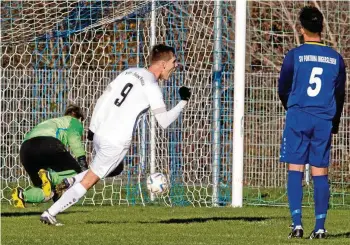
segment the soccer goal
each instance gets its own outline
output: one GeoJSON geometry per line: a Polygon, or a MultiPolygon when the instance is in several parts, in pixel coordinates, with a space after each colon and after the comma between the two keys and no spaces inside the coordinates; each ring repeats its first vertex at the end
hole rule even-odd
{"type": "MultiPolygon", "coordinates": [[[[170,80],[163,83],[163,93],[168,107],[174,106],[179,99],[178,88],[185,85],[191,88],[192,96],[188,107],[180,118],[166,130],[162,130],[154,121],[151,114],[145,115],[138,123],[130,150],[124,161],[124,172],[119,176],[105,179],[85,195],[83,204],[103,205],[148,205],[152,203],[173,206],[230,206],[232,202],[232,182],[240,182],[243,203],[258,205],[287,205],[285,191],[286,169],[279,162],[279,145],[284,122],[284,111],[277,96],[277,79],[283,56],[289,49],[301,43],[296,22],[299,9],[310,1],[246,1],[246,19],[244,43],[236,43],[236,1],[168,1],[146,0],[142,1],[78,0],[15,0],[1,2],[1,179],[1,202],[10,203],[10,191],[14,186],[28,187],[30,182],[19,161],[19,149],[25,133],[42,120],[61,115],[67,105],[73,102],[83,107],[87,118],[84,123],[86,133],[95,103],[109,82],[126,68],[147,66],[149,49],[156,43],[165,43],[175,47],[180,67],[170,80]],[[146,177],[154,171],[164,173],[170,182],[170,191],[160,196],[152,196],[147,192],[146,177]],[[235,88],[235,55],[239,53],[237,47],[245,48],[243,66],[244,89],[235,88]],[[236,104],[235,94],[239,91],[244,105],[242,120],[234,120],[236,104]],[[233,175],[238,159],[242,160],[243,179],[234,180],[233,175]],[[234,130],[240,128],[242,146],[238,157],[238,146],[234,144],[234,130]]],[[[331,170],[332,190],[332,205],[350,205],[350,105],[347,99],[339,134],[334,138],[333,163],[331,170]]],[[[349,27],[350,5],[345,1],[311,1],[321,9],[326,19],[325,42],[342,53],[348,66],[350,62],[350,40],[349,27]]],[[[89,162],[93,156],[91,142],[85,141],[89,162]]],[[[306,182],[306,195],[310,196],[312,183],[306,182]]]]}

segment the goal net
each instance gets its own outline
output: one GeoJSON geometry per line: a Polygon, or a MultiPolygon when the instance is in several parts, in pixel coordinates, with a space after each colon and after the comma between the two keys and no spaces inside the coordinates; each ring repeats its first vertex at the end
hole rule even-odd
{"type": "MultiPolygon", "coordinates": [[[[72,102],[82,106],[87,116],[84,125],[87,130],[95,103],[109,82],[127,67],[147,66],[152,36],[151,27],[155,25],[155,43],[165,43],[175,47],[181,67],[171,78],[162,85],[165,101],[169,109],[179,101],[178,88],[184,85],[190,87],[193,94],[188,107],[180,118],[164,131],[156,124],[155,145],[155,157],[156,171],[167,175],[171,186],[170,192],[158,196],[153,202],[145,186],[146,178],[150,172],[152,144],[150,114],[145,115],[139,122],[128,154],[124,161],[124,172],[119,176],[105,179],[88,192],[82,204],[112,204],[145,205],[155,202],[171,206],[213,206],[213,187],[217,188],[219,205],[229,205],[231,201],[232,157],[234,153],[233,138],[233,94],[235,1],[222,1],[221,50],[214,50],[215,16],[215,1],[155,1],[155,18],[152,22],[152,1],[63,0],[19,1],[14,0],[1,2],[1,177],[1,201],[10,203],[10,190],[16,186],[27,187],[31,184],[19,161],[19,150],[24,134],[41,121],[61,115],[67,105],[72,102]],[[214,107],[213,61],[215,52],[222,52],[222,66],[219,108],[214,107]],[[213,162],[213,140],[215,129],[220,131],[220,162],[213,162]],[[214,110],[220,110],[219,128],[214,128],[214,110]],[[219,180],[217,187],[213,185],[214,176],[219,180]]],[[[288,50],[302,42],[298,33],[297,16],[299,9],[309,1],[248,1],[246,78],[244,182],[244,199],[246,203],[280,205],[287,203],[285,192],[286,169],[284,164],[279,163],[279,145],[284,122],[284,112],[277,96],[277,79],[283,56],[288,50]]],[[[332,190],[332,205],[350,205],[350,173],[349,104],[347,100],[341,126],[341,132],[334,138],[333,161],[331,170],[332,190]]],[[[319,1],[310,1],[321,9],[326,18],[325,35],[326,43],[341,52],[345,58],[350,57],[349,26],[350,6],[347,2],[319,1]]],[[[85,141],[89,161],[94,157],[91,142],[85,141]]],[[[307,186],[306,195],[311,196],[311,188],[307,186]]]]}

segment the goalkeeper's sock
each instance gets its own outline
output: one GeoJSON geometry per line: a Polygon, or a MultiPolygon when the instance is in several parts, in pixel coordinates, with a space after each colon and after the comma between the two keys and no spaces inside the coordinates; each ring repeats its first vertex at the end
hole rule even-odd
{"type": "Polygon", "coordinates": [[[314,188],[315,215],[316,221],[314,232],[315,231],[321,230],[319,229],[325,230],[325,222],[329,203],[330,189],[329,191],[328,175],[324,175],[322,176],[313,176],[314,188]]]}
{"type": "Polygon", "coordinates": [[[45,201],[45,196],[43,190],[40,188],[35,187],[31,187],[23,191],[23,198],[25,202],[32,203],[40,203],[44,201],[45,201]]]}
{"type": "Polygon", "coordinates": [[[58,172],[55,171],[51,169],[48,169],[50,176],[52,185],[55,186],[60,183],[61,183],[63,179],[75,176],[76,174],[77,176],[77,172],[73,170],[69,170],[58,172]]]}
{"type": "Polygon", "coordinates": [[[294,229],[296,226],[300,226],[302,225],[301,218],[302,218],[301,207],[303,195],[302,181],[304,173],[305,172],[293,171],[289,170],[288,173],[288,181],[287,186],[288,198],[289,206],[293,222],[294,229]]]}
{"type": "Polygon", "coordinates": [[[63,194],[61,198],[54,203],[48,210],[49,214],[53,215],[51,216],[55,216],[59,213],[62,212],[79,201],[80,198],[84,196],[87,191],[81,183],[76,183],[75,185],[70,188],[63,194]]]}

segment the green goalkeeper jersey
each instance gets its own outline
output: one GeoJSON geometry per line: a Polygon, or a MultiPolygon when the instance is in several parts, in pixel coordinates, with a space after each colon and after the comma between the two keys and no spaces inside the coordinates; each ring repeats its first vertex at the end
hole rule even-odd
{"type": "Polygon", "coordinates": [[[85,151],[81,140],[83,132],[83,126],[81,122],[77,119],[71,116],[62,117],[50,119],[40,123],[29,132],[25,136],[24,141],[36,137],[45,136],[49,136],[54,137],[60,140],[64,145],[69,147],[75,157],[79,157],[85,155],[85,151]]]}

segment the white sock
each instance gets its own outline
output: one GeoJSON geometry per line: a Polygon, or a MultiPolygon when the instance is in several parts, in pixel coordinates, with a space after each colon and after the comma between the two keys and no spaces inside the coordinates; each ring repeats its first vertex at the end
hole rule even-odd
{"type": "Polygon", "coordinates": [[[55,216],[59,213],[62,212],[79,201],[80,198],[84,196],[87,191],[83,186],[81,183],[77,183],[66,191],[59,200],[56,201],[48,210],[48,211],[51,215],[55,216]]]}
{"type": "Polygon", "coordinates": [[[74,184],[78,183],[82,182],[81,181],[84,177],[88,171],[89,170],[86,170],[72,177],[69,178],[74,179],[74,184]]]}

